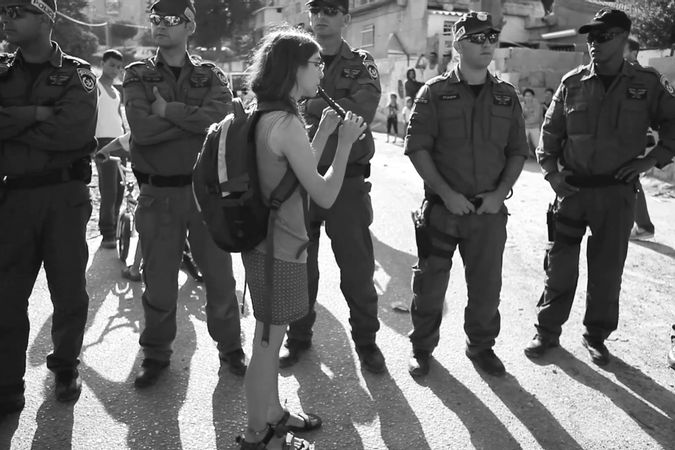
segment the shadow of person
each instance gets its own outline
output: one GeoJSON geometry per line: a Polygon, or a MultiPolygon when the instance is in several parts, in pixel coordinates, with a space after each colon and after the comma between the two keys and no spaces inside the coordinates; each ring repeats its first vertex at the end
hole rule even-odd
{"type": "Polygon", "coordinates": [[[509,449],[522,448],[505,426],[489,408],[470,390],[449,373],[450,372],[436,360],[432,358],[430,372],[423,380],[419,381],[420,384],[425,385],[439,398],[448,410],[453,411],[462,422],[470,434],[472,443],[475,448],[486,449],[509,449]]]}
{"type": "Polygon", "coordinates": [[[31,448],[36,450],[49,449],[72,449],[72,436],[74,421],[74,403],[59,403],[52,394],[53,388],[53,380],[47,376],[44,381],[44,399],[36,414],[36,420],[37,426],[32,443],[31,448]]]}
{"type": "MultiPolygon", "coordinates": [[[[675,428],[673,424],[673,420],[647,402],[651,400],[641,398],[620,385],[600,374],[561,347],[557,353],[561,356],[553,362],[571,378],[599,392],[609,399],[629,416],[650,436],[664,448],[671,448],[675,439],[675,428]]],[[[638,379],[643,382],[649,379],[644,376],[636,378],[636,369],[630,370],[628,365],[612,355],[612,360],[604,369],[616,374],[622,381],[632,378],[633,382],[630,389],[636,386],[638,379]]],[[[635,393],[639,395],[647,389],[652,389],[658,391],[650,395],[650,399],[654,399],[658,394],[662,394],[666,390],[652,381],[647,387],[643,387],[640,392],[635,393]]],[[[662,401],[656,405],[667,406],[672,416],[672,395],[666,397],[666,404],[662,401]]]]}
{"type": "Polygon", "coordinates": [[[223,450],[233,448],[236,436],[240,434],[245,427],[246,408],[246,404],[243,386],[243,378],[235,376],[229,373],[227,367],[222,366],[219,372],[219,379],[212,395],[212,405],[213,425],[215,433],[216,450],[223,450]]]}
{"type": "Polygon", "coordinates": [[[530,432],[542,448],[556,448],[570,450],[583,448],[560,424],[547,408],[532,394],[525,390],[514,376],[508,373],[504,377],[498,378],[488,375],[479,370],[479,374],[490,388],[530,432]]]}
{"type": "Polygon", "coordinates": [[[648,249],[668,257],[675,259],[675,249],[667,245],[658,242],[650,241],[633,240],[631,243],[648,249]]]}
{"type": "MultiPolygon", "coordinates": [[[[196,332],[190,318],[190,314],[185,304],[188,293],[192,288],[190,283],[184,283],[178,293],[178,303],[176,315],[177,337],[174,343],[171,364],[155,386],[138,391],[134,386],[135,372],[140,365],[141,357],[137,357],[132,370],[127,374],[126,379],[120,382],[103,375],[92,366],[82,362],[81,371],[84,381],[104,407],[108,415],[114,420],[125,424],[128,429],[126,446],[130,449],[182,449],[179,419],[179,412],[185,401],[190,377],[189,365],[197,344],[196,332]]],[[[110,355],[91,355],[91,359],[110,358],[110,355]]]]}
{"type": "MultiPolygon", "coordinates": [[[[617,380],[648,403],[656,407],[675,421],[675,399],[675,393],[659,384],[636,367],[631,366],[621,359],[612,355],[611,363],[603,369],[614,374],[617,380]]],[[[675,423],[673,421],[672,428],[673,432],[672,437],[674,440],[671,442],[675,443],[675,423]]]]}
{"type": "MultiPolygon", "coordinates": [[[[381,293],[379,297],[378,318],[399,334],[406,335],[412,328],[409,312],[395,310],[393,306],[400,305],[409,309],[412,296],[411,286],[412,272],[412,266],[418,261],[416,256],[399,250],[388,245],[372,234],[373,245],[376,262],[376,272],[378,264],[389,278],[386,287],[376,285],[381,293]]],[[[411,222],[409,231],[413,233],[413,227],[411,222]]]]}
{"type": "MultiPolygon", "coordinates": [[[[282,376],[294,376],[298,383],[298,397],[303,411],[315,413],[322,417],[324,421],[322,428],[316,432],[304,434],[310,441],[315,440],[317,448],[338,448],[361,449],[365,448],[357,429],[358,424],[371,422],[377,419],[377,404],[370,396],[358,375],[354,352],[352,348],[350,335],[336,317],[320,303],[316,303],[317,319],[311,349],[303,354],[299,362],[291,368],[280,371],[282,376]]],[[[386,375],[374,375],[362,370],[363,378],[367,380],[373,378],[376,382],[386,375]]],[[[281,391],[282,403],[285,393],[281,391]]]]}
{"type": "Polygon", "coordinates": [[[18,428],[20,419],[20,413],[15,413],[3,416],[0,416],[0,449],[8,449],[12,448],[12,441],[14,434],[18,428]]]}

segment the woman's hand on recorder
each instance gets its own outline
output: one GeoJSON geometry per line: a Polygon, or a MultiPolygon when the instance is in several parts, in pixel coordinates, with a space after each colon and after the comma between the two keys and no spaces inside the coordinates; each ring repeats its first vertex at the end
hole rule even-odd
{"type": "Polygon", "coordinates": [[[326,137],[330,136],[333,133],[340,123],[342,119],[341,118],[336,111],[329,107],[326,107],[323,111],[319,124],[318,128],[317,133],[324,133],[326,137]]]}
{"type": "Polygon", "coordinates": [[[349,144],[349,148],[361,135],[366,129],[367,125],[362,117],[355,114],[350,111],[348,111],[338,131],[339,142],[349,144]]]}

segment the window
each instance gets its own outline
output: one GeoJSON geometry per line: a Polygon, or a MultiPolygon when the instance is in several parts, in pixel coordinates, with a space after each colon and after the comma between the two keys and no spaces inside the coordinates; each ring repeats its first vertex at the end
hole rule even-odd
{"type": "Polygon", "coordinates": [[[374,44],[374,24],[365,25],[362,29],[361,34],[361,47],[372,47],[374,44]]]}
{"type": "Polygon", "coordinates": [[[453,34],[453,27],[454,23],[451,21],[444,21],[443,24],[443,36],[452,36],[453,34]]]}

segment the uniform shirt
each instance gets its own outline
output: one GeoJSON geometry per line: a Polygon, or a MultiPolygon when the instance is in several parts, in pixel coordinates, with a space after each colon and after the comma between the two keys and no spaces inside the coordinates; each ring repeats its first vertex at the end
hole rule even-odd
{"type": "MultiPolygon", "coordinates": [[[[468,197],[473,197],[479,193],[494,191],[497,187],[508,156],[528,156],[528,149],[521,106],[514,87],[488,73],[486,82],[477,98],[470,87],[461,77],[460,70],[456,69],[433,79],[425,84],[418,94],[413,108],[405,142],[405,154],[410,155],[419,151],[429,152],[437,170],[452,189],[468,197]]],[[[429,187],[425,186],[426,194],[435,194],[429,187]]]]}
{"type": "Polygon", "coordinates": [[[158,50],[156,55],[143,61],[130,64],[125,70],[123,88],[126,113],[131,132],[131,158],[134,169],[147,174],[165,176],[190,174],[209,127],[213,123],[218,122],[232,110],[232,96],[224,73],[211,62],[203,62],[197,57],[187,55],[178,80],[158,50]],[[151,106],[155,99],[153,92],[155,85],[167,103],[165,118],[152,113],[151,106]]]}
{"type": "Polygon", "coordinates": [[[558,163],[575,174],[584,175],[612,174],[620,167],[643,153],[645,149],[645,136],[650,125],[659,131],[660,142],[649,155],[657,159],[657,168],[667,165],[675,155],[675,98],[672,86],[653,69],[624,63],[621,71],[606,92],[593,64],[579,67],[565,75],[546,114],[542,130],[541,146],[537,150],[537,157],[545,175],[558,171],[558,163]]]}
{"type": "Polygon", "coordinates": [[[97,113],[96,79],[86,61],[64,54],[56,43],[52,42],[52,53],[49,60],[33,79],[20,50],[12,54],[0,53],[0,175],[20,176],[69,167],[75,161],[93,153],[96,147],[95,132],[97,113]],[[36,117],[36,106],[45,106],[53,108],[54,113],[48,120],[37,122],[36,117]]]}
{"type": "MultiPolygon", "coordinates": [[[[344,40],[340,50],[330,65],[325,68],[324,75],[321,81],[321,86],[327,94],[345,109],[363,117],[366,122],[370,124],[374,119],[381,93],[381,89],[378,70],[371,55],[366,51],[352,49],[344,40]]],[[[365,132],[366,137],[354,143],[349,157],[348,164],[368,164],[374,153],[374,141],[369,129],[365,132]]],[[[318,97],[306,101],[301,108],[304,118],[308,125],[311,137],[315,134],[323,110],[328,104],[322,99],[318,97]]],[[[318,167],[323,170],[330,166],[333,160],[337,146],[337,131],[328,140],[318,167]]]]}

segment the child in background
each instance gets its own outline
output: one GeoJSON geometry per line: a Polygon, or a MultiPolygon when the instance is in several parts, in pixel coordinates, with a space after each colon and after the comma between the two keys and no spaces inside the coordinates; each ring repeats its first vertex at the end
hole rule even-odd
{"type": "Polygon", "coordinates": [[[398,135],[398,114],[397,93],[390,93],[390,100],[387,106],[387,142],[389,142],[389,136],[393,127],[394,134],[393,143],[396,143],[396,138],[398,135]]]}
{"type": "Polygon", "coordinates": [[[410,119],[412,107],[413,105],[413,101],[411,97],[406,97],[405,100],[405,105],[402,111],[402,117],[404,125],[403,135],[405,136],[410,119]]]}

